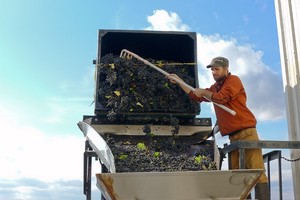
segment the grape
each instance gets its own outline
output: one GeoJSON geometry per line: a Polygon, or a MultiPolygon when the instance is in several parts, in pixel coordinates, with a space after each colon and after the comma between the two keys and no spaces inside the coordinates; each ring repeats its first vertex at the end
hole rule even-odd
{"type": "MultiPolygon", "coordinates": [[[[164,113],[183,112],[194,113],[200,110],[199,104],[190,100],[188,96],[176,84],[172,84],[166,79],[164,75],[140,61],[133,58],[129,60],[112,54],[108,54],[101,57],[101,62],[98,66],[96,91],[98,101],[108,109],[114,110],[115,114],[133,113],[140,113],[155,112],[164,113]],[[121,92],[122,97],[126,97],[130,103],[122,102],[125,98],[113,98],[107,99],[107,96],[113,96],[113,92],[117,90],[121,92]]],[[[194,73],[190,66],[185,65],[179,66],[171,65],[169,61],[157,61],[153,59],[147,59],[153,63],[162,63],[162,69],[169,73],[177,73],[184,81],[190,85],[194,85],[195,81],[193,77],[194,73]]]]}
{"type": "Polygon", "coordinates": [[[107,135],[103,137],[113,153],[115,160],[116,171],[120,173],[127,172],[160,172],[183,171],[215,170],[216,170],[216,165],[214,161],[213,148],[213,144],[211,144],[192,146],[186,142],[184,137],[178,139],[180,142],[173,143],[174,141],[171,136],[157,136],[152,138],[151,141],[147,139],[147,136],[143,137],[135,136],[126,136],[128,137],[113,135],[107,135]],[[195,156],[201,156],[201,162],[195,162],[195,156]],[[146,149],[142,149],[137,146],[142,143],[145,145],[146,149]]]}

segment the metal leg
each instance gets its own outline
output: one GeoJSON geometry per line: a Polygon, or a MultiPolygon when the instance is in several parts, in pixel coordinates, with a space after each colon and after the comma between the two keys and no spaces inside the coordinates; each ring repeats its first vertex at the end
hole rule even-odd
{"type": "MultiPolygon", "coordinates": [[[[265,162],[267,162],[268,177],[269,185],[269,191],[271,191],[270,189],[271,187],[270,177],[271,175],[270,170],[271,172],[270,165],[270,161],[275,160],[273,159],[278,159],[278,163],[279,177],[279,199],[281,200],[283,199],[282,194],[282,177],[281,160],[281,151],[274,151],[267,153],[263,155],[264,161],[265,162]]],[[[271,192],[270,193],[270,198],[271,196],[271,192]]]]}
{"type": "Polygon", "coordinates": [[[86,187],[87,173],[87,157],[86,152],[84,152],[84,156],[83,163],[84,163],[83,170],[83,192],[86,196],[86,187]]]}
{"type": "Polygon", "coordinates": [[[240,148],[239,151],[239,168],[241,169],[245,169],[245,149],[244,148],[240,148]]]}
{"type": "Polygon", "coordinates": [[[84,161],[83,182],[83,192],[86,196],[86,200],[91,200],[91,181],[92,163],[92,157],[98,157],[96,153],[93,151],[88,142],[87,140],[85,143],[84,161]]]}
{"type": "MultiPolygon", "coordinates": [[[[101,173],[108,173],[109,172],[107,168],[104,164],[100,162],[101,166],[101,173]]],[[[101,194],[101,200],[106,200],[105,196],[101,194]]]]}
{"type": "Polygon", "coordinates": [[[88,166],[87,164],[87,173],[86,188],[86,198],[87,200],[91,200],[91,177],[92,163],[92,159],[91,157],[87,157],[88,161],[87,159],[88,166]]]}
{"type": "MultiPolygon", "coordinates": [[[[270,163],[271,159],[268,155],[267,158],[267,166],[268,180],[268,184],[269,182],[268,187],[269,191],[271,191],[271,182],[270,183],[271,179],[271,177],[270,179],[271,175],[270,171],[271,173],[270,167],[270,163]]],[[[271,192],[270,193],[270,198],[271,196],[271,192]]]]}
{"type": "Polygon", "coordinates": [[[224,162],[224,158],[226,158],[226,156],[221,150],[221,148],[218,148],[218,151],[220,155],[220,159],[219,168],[221,171],[223,160],[224,162]]]}
{"type": "Polygon", "coordinates": [[[279,175],[279,190],[280,200],[284,199],[283,198],[282,193],[282,176],[281,161],[281,151],[278,151],[278,161],[279,175]]]}
{"type": "Polygon", "coordinates": [[[231,152],[228,152],[228,169],[232,169],[231,160],[231,152]]]}

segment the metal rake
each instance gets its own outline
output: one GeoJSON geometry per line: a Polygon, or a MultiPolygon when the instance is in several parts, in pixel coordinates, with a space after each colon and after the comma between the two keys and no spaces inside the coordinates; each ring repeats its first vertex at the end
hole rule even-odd
{"type": "MultiPolygon", "coordinates": [[[[158,67],[134,53],[125,49],[123,49],[120,54],[120,57],[130,59],[133,57],[141,61],[145,64],[151,67],[160,72],[166,76],[167,76],[171,75],[167,72],[158,67]]],[[[211,101],[211,100],[206,97],[202,97],[219,107],[233,115],[236,115],[236,112],[233,110],[221,104],[216,103],[211,101]]],[[[193,91],[197,90],[191,86],[187,84],[183,81],[176,78],[173,79],[178,83],[183,85],[188,88],[192,91],[193,91]]]]}

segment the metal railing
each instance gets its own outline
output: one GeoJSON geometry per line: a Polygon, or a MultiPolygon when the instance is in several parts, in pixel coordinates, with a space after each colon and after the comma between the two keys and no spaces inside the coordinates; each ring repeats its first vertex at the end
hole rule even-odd
{"type": "MultiPolygon", "coordinates": [[[[230,153],[235,150],[239,150],[239,163],[240,169],[245,169],[245,150],[248,149],[258,148],[265,149],[300,149],[300,141],[244,141],[240,140],[232,143],[228,145],[225,145],[223,149],[220,149],[220,152],[224,155],[228,154],[228,160],[230,160],[230,153]]],[[[270,152],[263,155],[264,162],[267,163],[267,170],[269,182],[270,183],[270,174],[271,176],[270,169],[270,161],[277,159],[278,159],[279,181],[279,199],[281,200],[282,198],[282,177],[281,162],[281,158],[283,158],[281,155],[281,151],[276,150],[271,152],[270,152]]],[[[228,162],[228,166],[230,170],[231,169],[230,162],[228,162]]],[[[297,161],[300,159],[297,159],[293,161],[297,161]]],[[[270,189],[270,184],[269,185],[269,191],[270,189]]]]}
{"type": "Polygon", "coordinates": [[[269,191],[271,191],[271,184],[270,180],[271,178],[271,174],[270,161],[277,159],[278,161],[278,167],[279,175],[278,173],[279,189],[279,199],[281,200],[283,199],[282,192],[282,173],[281,160],[282,156],[281,155],[281,151],[277,150],[273,151],[272,151],[263,155],[264,162],[267,163],[267,170],[269,186],[269,191]]]}

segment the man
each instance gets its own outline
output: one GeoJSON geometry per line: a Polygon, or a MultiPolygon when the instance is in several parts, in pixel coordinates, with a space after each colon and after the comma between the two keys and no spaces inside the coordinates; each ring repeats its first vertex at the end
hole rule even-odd
{"type": "MultiPolygon", "coordinates": [[[[246,101],[247,99],[245,90],[239,77],[230,73],[229,70],[229,62],[227,58],[221,57],[217,57],[212,59],[211,63],[206,67],[211,69],[213,77],[216,82],[208,88],[204,89],[197,87],[195,91],[191,91],[188,87],[181,83],[178,83],[181,88],[187,93],[192,100],[199,102],[208,101],[207,98],[211,101],[225,106],[235,111],[237,115],[232,115],[218,106],[214,105],[219,130],[222,136],[228,135],[231,143],[237,140],[251,140],[258,141],[259,139],[256,129],[256,118],[246,105],[246,101]]],[[[245,165],[246,169],[265,169],[261,149],[245,149],[245,165]]],[[[255,188],[255,198],[261,200],[269,200],[270,198],[268,184],[268,179],[265,173],[264,173],[259,180],[255,188]]],[[[230,159],[231,169],[239,169],[239,153],[237,149],[231,153],[231,161],[230,159]]],[[[182,81],[176,74],[170,74],[167,78],[173,83],[177,83],[175,79],[182,81]]]]}

